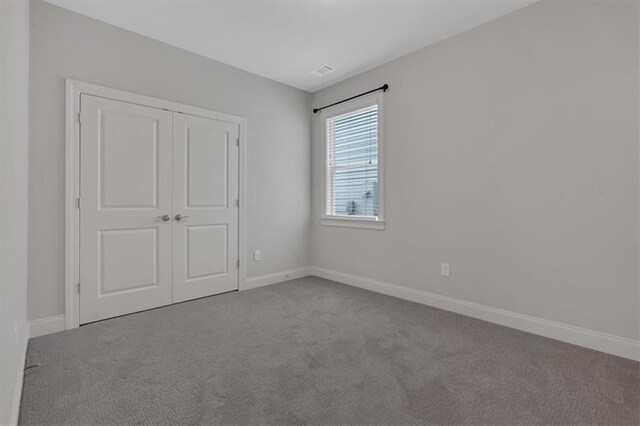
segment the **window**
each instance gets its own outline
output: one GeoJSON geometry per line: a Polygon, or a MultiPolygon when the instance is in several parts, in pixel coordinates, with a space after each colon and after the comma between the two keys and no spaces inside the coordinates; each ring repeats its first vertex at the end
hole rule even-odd
{"type": "Polygon", "coordinates": [[[326,159],[325,176],[325,198],[322,224],[329,225],[361,227],[383,229],[382,200],[382,157],[381,106],[382,95],[375,95],[335,107],[323,114],[324,135],[326,159]]]}

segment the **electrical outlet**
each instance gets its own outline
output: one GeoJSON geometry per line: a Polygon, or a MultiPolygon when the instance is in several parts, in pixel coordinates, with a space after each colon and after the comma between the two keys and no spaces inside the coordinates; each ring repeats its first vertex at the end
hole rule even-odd
{"type": "Polygon", "coordinates": [[[259,250],[255,250],[254,253],[254,261],[256,261],[256,262],[261,260],[261,251],[259,250]]]}
{"type": "Polygon", "coordinates": [[[441,275],[447,277],[450,275],[449,266],[449,264],[447,263],[441,263],[441,275]]]}

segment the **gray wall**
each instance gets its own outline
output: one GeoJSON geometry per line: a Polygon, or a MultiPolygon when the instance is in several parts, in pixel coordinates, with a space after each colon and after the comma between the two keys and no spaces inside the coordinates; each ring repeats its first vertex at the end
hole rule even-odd
{"type": "Polygon", "coordinates": [[[31,9],[31,136],[30,163],[29,318],[36,319],[64,313],[64,204],[64,78],[70,78],[246,117],[248,121],[247,274],[251,277],[306,266],[308,262],[310,164],[308,111],[310,96],[306,93],[153,40],[45,3],[33,2],[31,9]],[[262,249],[262,261],[257,264],[249,254],[255,249],[262,249]]]}
{"type": "Polygon", "coordinates": [[[25,353],[27,332],[27,252],[28,186],[28,147],[29,141],[28,118],[29,28],[29,5],[23,2],[0,2],[0,424],[7,425],[11,420],[13,399],[18,386],[18,379],[25,353]]]}
{"type": "Polygon", "coordinates": [[[637,340],[639,311],[638,306],[637,238],[638,232],[638,32],[636,2],[542,2],[313,94],[314,107],[387,83],[392,87],[384,99],[386,230],[378,231],[319,226],[322,166],[319,117],[313,116],[312,157],[313,181],[312,226],[312,264],[317,266],[637,340]],[[440,262],[450,263],[451,277],[440,277],[440,262]]]}

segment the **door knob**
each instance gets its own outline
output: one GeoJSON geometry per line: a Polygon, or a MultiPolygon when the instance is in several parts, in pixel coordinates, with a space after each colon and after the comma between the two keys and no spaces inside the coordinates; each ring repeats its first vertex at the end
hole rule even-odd
{"type": "Polygon", "coordinates": [[[166,214],[164,215],[155,217],[158,219],[161,219],[166,222],[170,220],[170,215],[166,214]]]}
{"type": "Polygon", "coordinates": [[[190,217],[188,216],[184,216],[180,214],[176,214],[174,218],[175,218],[176,221],[183,221],[181,220],[186,219],[190,217]]]}

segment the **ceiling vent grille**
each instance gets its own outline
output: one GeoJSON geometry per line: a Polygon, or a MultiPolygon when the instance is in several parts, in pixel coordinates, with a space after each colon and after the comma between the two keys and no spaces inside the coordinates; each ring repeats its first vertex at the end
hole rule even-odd
{"type": "Polygon", "coordinates": [[[312,74],[316,76],[321,77],[335,70],[335,68],[325,64],[311,71],[311,75],[312,74]]]}

